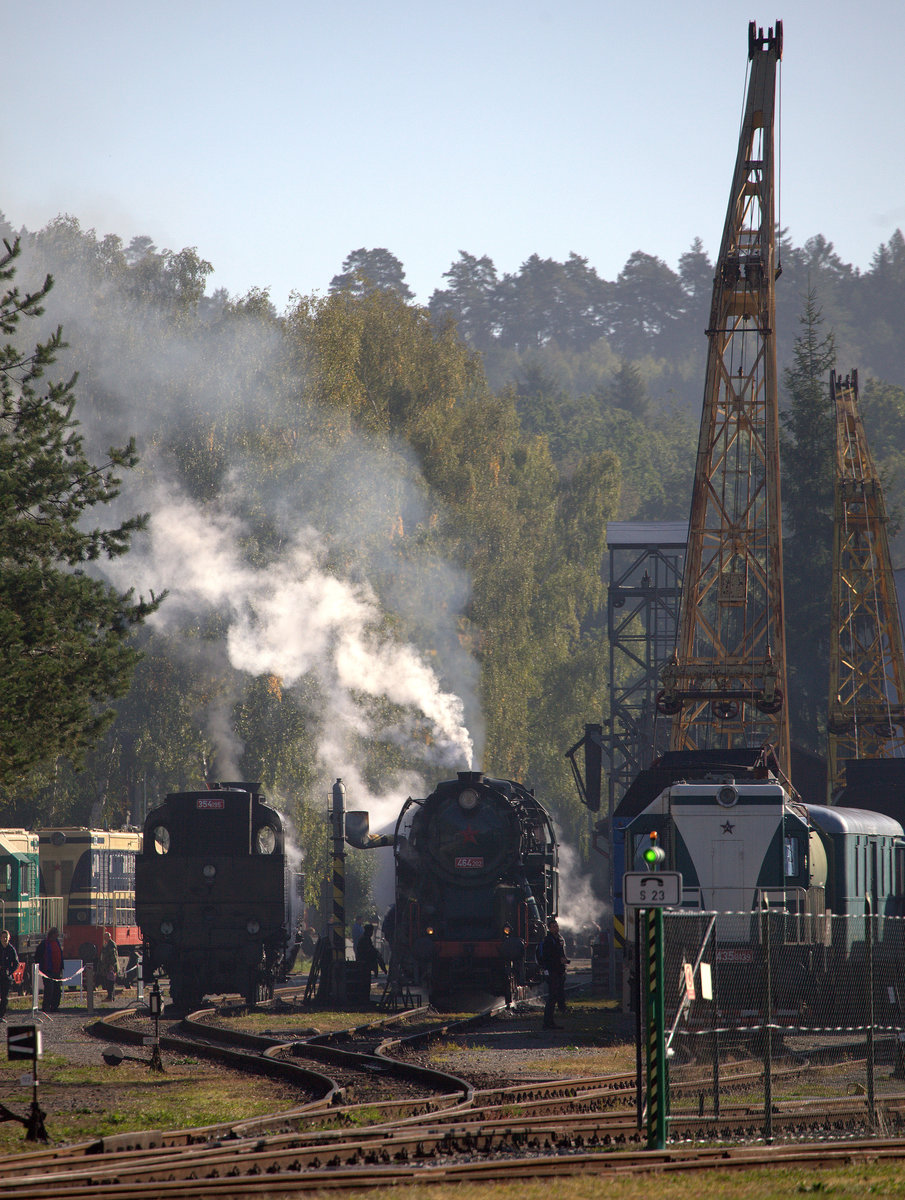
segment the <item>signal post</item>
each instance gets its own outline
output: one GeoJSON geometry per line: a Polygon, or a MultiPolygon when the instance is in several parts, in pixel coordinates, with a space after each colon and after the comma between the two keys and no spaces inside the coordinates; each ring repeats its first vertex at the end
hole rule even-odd
{"type": "Polygon", "coordinates": [[[651,843],[644,851],[643,858],[648,870],[626,873],[623,877],[623,894],[625,906],[640,909],[636,923],[636,948],[638,979],[638,1010],[639,1098],[640,1094],[640,1021],[642,988],[647,988],[647,1027],[646,1031],[647,1067],[647,1145],[649,1149],[665,1149],[668,1120],[668,1071],[666,1053],[665,1009],[664,998],[663,907],[680,904],[683,878],[679,872],[659,870],[666,858],[655,831],[650,834],[651,843]],[[644,924],[646,955],[641,956],[641,931],[644,924]],[[642,960],[647,966],[642,976],[642,960]]]}

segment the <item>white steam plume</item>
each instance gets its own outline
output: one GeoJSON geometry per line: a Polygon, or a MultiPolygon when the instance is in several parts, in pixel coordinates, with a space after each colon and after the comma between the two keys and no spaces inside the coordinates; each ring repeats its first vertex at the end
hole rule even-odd
{"type": "Polygon", "coordinates": [[[587,925],[603,923],[608,907],[594,892],[591,877],[582,871],[578,852],[565,842],[559,845],[559,923],[570,932],[579,932],[587,925]]]}
{"type": "MultiPolygon", "coordinates": [[[[253,675],[271,673],[290,686],[311,672],[321,685],[329,711],[325,724],[329,745],[322,746],[322,754],[337,753],[336,759],[325,759],[325,769],[348,761],[341,748],[343,733],[369,734],[366,715],[355,701],[355,692],[385,699],[420,713],[432,734],[433,756],[438,766],[471,767],[474,745],[465,724],[462,699],[442,688],[435,672],[411,645],[392,641],[381,629],[381,611],[375,595],[367,585],[337,578],[325,569],[326,549],[316,531],[304,527],[279,559],[263,570],[249,565],[237,551],[244,531],[238,519],[222,510],[201,509],[187,497],[174,499],[170,489],[153,499],[150,534],[119,568],[124,578],[143,592],[165,580],[172,593],[151,622],[164,627],[186,610],[217,608],[228,616],[227,648],[232,667],[253,675]]],[[[405,743],[408,731],[398,728],[396,736],[405,743]]]]}

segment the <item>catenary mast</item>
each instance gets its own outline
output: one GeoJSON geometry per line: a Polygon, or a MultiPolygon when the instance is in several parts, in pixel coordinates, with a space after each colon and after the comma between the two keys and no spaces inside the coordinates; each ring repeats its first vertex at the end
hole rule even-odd
{"type": "Polygon", "coordinates": [[[715,274],[708,336],[708,359],[676,651],[662,673],[663,688],[656,699],[659,712],[673,716],[670,749],[684,750],[773,745],[781,771],[789,777],[789,741],[783,611],[774,282],[779,273],[775,252],[774,181],[774,115],[777,66],[782,54],[782,25],[779,21],[766,34],[752,23],[749,27],[750,75],[729,204],[715,274]]]}

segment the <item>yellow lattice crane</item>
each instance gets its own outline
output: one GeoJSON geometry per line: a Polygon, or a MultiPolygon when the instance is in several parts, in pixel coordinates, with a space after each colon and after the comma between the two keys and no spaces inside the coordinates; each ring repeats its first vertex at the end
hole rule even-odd
{"type": "Polygon", "coordinates": [[[860,416],[857,371],[841,379],[833,371],[829,380],[836,418],[836,452],[829,706],[828,711],[828,791],[831,800],[845,785],[845,760],[905,757],[905,653],[887,533],[888,519],[880,481],[875,469],[860,416]]]}
{"type": "Polygon", "coordinates": [[[673,750],[713,749],[772,744],[782,773],[789,775],[788,719],[785,704],[785,640],[783,622],[778,410],[775,328],[774,106],[776,70],[782,51],[782,24],[767,32],[749,25],[750,74],[728,209],[715,274],[708,336],[708,359],[676,652],[662,672],[663,688],[656,699],[659,712],[673,716],[670,745],[673,750]]]}

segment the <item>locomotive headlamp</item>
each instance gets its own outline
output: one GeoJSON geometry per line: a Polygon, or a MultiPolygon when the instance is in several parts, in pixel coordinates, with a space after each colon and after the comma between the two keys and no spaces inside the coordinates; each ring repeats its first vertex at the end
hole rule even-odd
{"type": "Polygon", "coordinates": [[[503,934],[508,937],[511,933],[511,927],[508,925],[504,925],[503,930],[503,934]]]}
{"type": "Polygon", "coordinates": [[[650,831],[650,844],[644,851],[642,856],[645,863],[648,867],[655,868],[659,867],[665,860],[665,852],[658,842],[658,833],[655,831],[650,831]]]}
{"type": "Polygon", "coordinates": [[[165,937],[171,936],[174,930],[174,926],[172,922],[168,920],[163,920],[160,925],[160,932],[165,937]]]}
{"type": "Polygon", "coordinates": [[[213,881],[216,875],[216,865],[208,863],[203,866],[203,872],[204,878],[208,881],[213,881]]]}
{"type": "Polygon", "coordinates": [[[250,919],[247,923],[246,928],[248,933],[253,936],[258,934],[260,931],[260,923],[255,919],[250,919]]]}
{"type": "Polygon", "coordinates": [[[426,929],[426,934],[429,936],[433,936],[434,932],[434,930],[432,926],[427,926],[426,929]]]}
{"type": "Polygon", "coordinates": [[[471,788],[467,788],[459,794],[459,803],[463,810],[470,811],[476,807],[479,798],[477,792],[471,788]]]}

